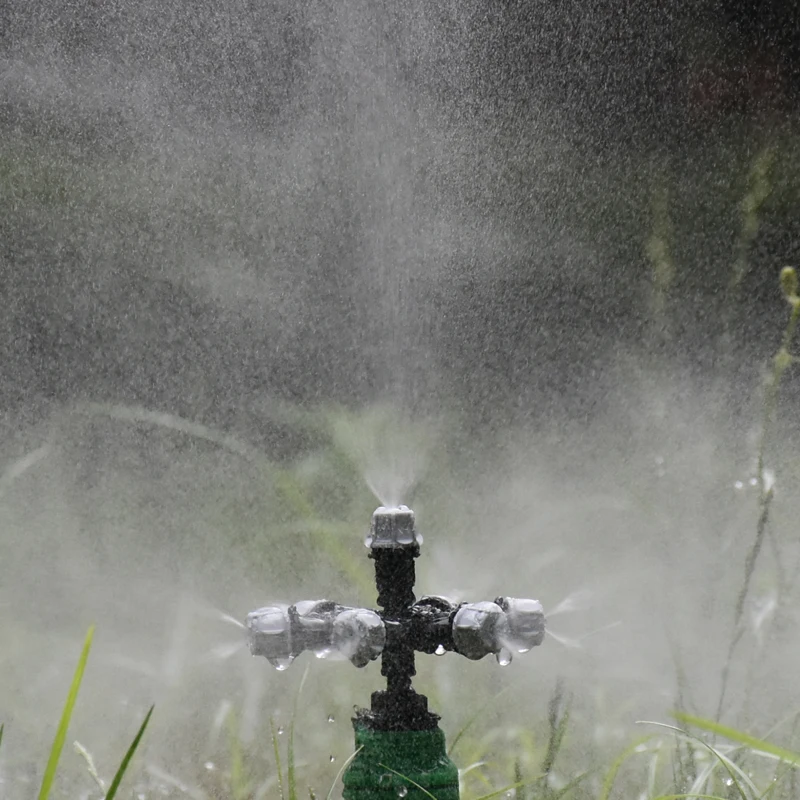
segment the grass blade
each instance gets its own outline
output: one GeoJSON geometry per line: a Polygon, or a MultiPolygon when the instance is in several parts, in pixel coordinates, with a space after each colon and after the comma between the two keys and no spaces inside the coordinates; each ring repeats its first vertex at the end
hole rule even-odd
{"type": "Polygon", "coordinates": [[[151,706],[138,731],[121,762],[119,767],[109,787],[105,800],[113,800],[124,775],[134,755],[144,733],[148,725],[155,706],[151,706]]]}
{"type": "Polygon", "coordinates": [[[361,745],[344,761],[337,774],[326,797],[326,800],[332,800],[334,790],[346,769],[355,758],[363,749],[363,745],[361,745]]]}
{"type": "MultiPolygon", "coordinates": [[[[522,785],[524,781],[521,762],[518,755],[514,763],[514,783],[522,785]]],[[[519,790],[515,790],[515,800],[528,800],[527,794],[524,790],[524,786],[520,786],[519,790]]]]}
{"type": "Polygon", "coordinates": [[[623,764],[643,745],[654,738],[654,735],[648,735],[635,740],[621,752],[619,756],[613,761],[607,772],[599,798],[602,800],[609,800],[617,775],[623,764]]]}
{"type": "Polygon", "coordinates": [[[564,797],[583,781],[592,771],[588,770],[576,776],[571,780],[562,788],[554,792],[551,796],[553,800],[564,797]]]}
{"type": "Polygon", "coordinates": [[[95,629],[92,625],[87,632],[82,651],[73,678],[51,750],[38,796],[38,800],[47,800],[52,786],[60,757],[66,738],[67,731],[81,684],[95,629]]]}
{"type": "Polygon", "coordinates": [[[289,738],[287,744],[287,784],[288,800],[297,800],[295,767],[294,748],[294,715],[289,728],[289,738]]]}
{"type": "Polygon", "coordinates": [[[73,743],[73,748],[77,754],[81,756],[85,762],[86,768],[90,776],[95,782],[104,796],[107,790],[105,782],[103,781],[98,772],[91,753],[79,742],[76,739],[73,743]]]}
{"type": "Polygon", "coordinates": [[[548,716],[550,732],[547,749],[541,768],[542,772],[546,774],[550,773],[561,747],[569,721],[570,709],[570,701],[566,700],[562,681],[558,680],[549,704],[548,716]]]}
{"type": "Polygon", "coordinates": [[[281,800],[285,800],[283,784],[282,769],[278,740],[278,735],[275,726],[274,719],[270,717],[270,727],[276,766],[279,794],[281,800]]]}
{"type": "Polygon", "coordinates": [[[399,772],[386,765],[381,763],[379,766],[400,777],[424,793],[429,798],[432,800],[437,800],[437,798],[421,785],[399,772]]]}
{"type": "Polygon", "coordinates": [[[502,690],[486,700],[467,720],[453,738],[447,752],[447,756],[452,756],[453,752],[460,741],[470,729],[475,722],[483,716],[490,707],[496,706],[500,698],[507,693],[508,687],[502,690]]]}
{"type": "Polygon", "coordinates": [[[800,766],[800,754],[772,744],[756,737],[706,718],[699,717],[682,712],[676,711],[671,714],[674,719],[685,724],[722,737],[747,747],[752,750],[773,756],[793,766],[800,766]]]}
{"type": "Polygon", "coordinates": [[[521,788],[532,785],[546,777],[544,774],[535,778],[517,781],[508,785],[501,789],[495,790],[487,794],[480,796],[475,800],[492,800],[497,797],[506,795],[521,788]]]}
{"type": "Polygon", "coordinates": [[[4,724],[0,724],[0,747],[2,744],[3,735],[4,729],[4,724]]]}
{"type": "MultiPolygon", "coordinates": [[[[795,774],[792,771],[792,766],[788,765],[782,772],[777,771],[771,782],[761,795],[760,794],[758,800],[763,800],[769,796],[772,792],[776,790],[785,777],[791,773],[793,778],[795,774]]],[[[794,794],[796,797],[796,790],[794,794]]]]}
{"type": "Polygon", "coordinates": [[[233,800],[243,800],[250,796],[250,786],[245,776],[244,757],[242,744],[239,732],[239,725],[235,714],[232,709],[227,716],[227,720],[230,748],[230,790],[232,794],[233,800]]]}
{"type": "Polygon", "coordinates": [[[310,665],[307,665],[304,672],[294,699],[293,709],[291,722],[289,728],[289,733],[287,745],[287,784],[288,800],[298,800],[297,792],[295,763],[294,744],[295,723],[297,715],[297,710],[300,696],[302,692],[310,670],[310,665]]]}
{"type": "Polygon", "coordinates": [[[757,797],[759,793],[750,779],[736,763],[697,736],[674,726],[652,721],[640,721],[636,724],[646,724],[653,725],[670,730],[695,741],[711,753],[727,772],[732,783],[742,800],[749,800],[748,796],[737,779],[737,773],[750,791],[752,797],[757,797]]]}
{"type": "Polygon", "coordinates": [[[653,798],[653,800],[725,800],[727,799],[716,795],[711,795],[691,793],[692,794],[681,794],[663,795],[653,798]]]}
{"type": "Polygon", "coordinates": [[[171,430],[186,436],[206,441],[239,456],[248,461],[258,464],[266,461],[265,456],[257,449],[231,435],[176,415],[152,410],[144,407],[119,405],[108,403],[89,402],[76,405],[73,413],[89,416],[101,416],[135,425],[149,425],[156,428],[171,430]]]}

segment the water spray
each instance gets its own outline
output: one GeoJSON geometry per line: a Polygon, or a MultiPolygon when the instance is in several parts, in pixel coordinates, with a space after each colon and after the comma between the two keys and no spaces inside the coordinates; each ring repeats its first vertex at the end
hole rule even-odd
{"type": "Polygon", "coordinates": [[[308,649],[320,657],[343,656],[360,668],[381,656],[381,673],[386,679],[386,689],[372,693],[370,708],[357,711],[354,720],[356,754],[343,775],[343,800],[375,800],[399,797],[416,800],[433,795],[438,800],[459,800],[458,769],[447,755],[444,734],[438,725],[440,717],[428,709],[427,698],[412,689],[416,652],[441,655],[451,651],[477,661],[493,653],[500,665],[508,665],[514,652],[523,653],[544,641],[545,618],[541,604],[535,600],[500,597],[491,602],[455,603],[441,596],[414,597],[415,560],[420,554],[422,537],[417,530],[414,512],[404,505],[394,508],[380,507],[374,512],[366,544],[374,564],[379,610],[345,607],[329,601],[304,601],[291,605],[273,605],[251,612],[245,621],[251,654],[264,656],[276,669],[285,670],[298,655],[308,649]]]}

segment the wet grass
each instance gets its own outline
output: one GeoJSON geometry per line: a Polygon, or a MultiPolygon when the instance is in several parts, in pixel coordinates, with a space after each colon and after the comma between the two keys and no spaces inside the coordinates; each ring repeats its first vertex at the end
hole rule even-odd
{"type": "MultiPolygon", "coordinates": [[[[641,722],[662,731],[633,739],[610,763],[575,773],[569,780],[553,781],[552,767],[560,755],[563,738],[573,734],[568,727],[566,713],[550,724],[551,734],[537,775],[526,776],[519,764],[540,758],[542,752],[522,737],[517,747],[506,754],[506,764],[513,759],[513,781],[498,788],[487,788],[503,769],[485,769],[496,755],[487,748],[482,761],[461,771],[463,800],[489,800],[498,796],[520,800],[609,800],[633,797],[651,800],[734,800],[763,800],[767,798],[796,800],[800,754],[740,730],[696,716],[675,712],[674,718],[682,727],[661,722],[641,722]],[[679,769],[673,755],[683,746],[692,766],[687,773],[684,763],[679,769]],[[707,735],[713,736],[714,745],[710,744],[707,735]]],[[[285,767],[280,745],[282,732],[271,718],[270,725],[276,782],[263,783],[247,772],[247,750],[239,739],[233,714],[229,718],[230,761],[225,780],[211,796],[197,790],[172,792],[162,784],[149,793],[139,788],[135,797],[226,797],[244,800],[271,797],[294,800],[302,796],[303,775],[297,775],[292,724],[287,742],[285,767]]],[[[89,651],[91,631],[78,664],[38,796],[42,800],[49,798],[56,781],[56,771],[89,651]]],[[[114,800],[152,717],[153,707],[148,712],[107,790],[96,775],[104,800],[114,800]]],[[[326,797],[336,797],[336,788],[349,759],[341,767],[326,797]]],[[[426,796],[436,800],[433,794],[406,778],[426,796]]],[[[555,691],[551,707],[560,703],[561,689],[555,691]]],[[[311,787],[305,787],[310,799],[318,796],[311,787]]],[[[461,731],[455,741],[462,742],[465,731],[461,731]]],[[[0,744],[5,726],[0,725],[0,744]]]]}
{"type": "MultiPolygon", "coordinates": [[[[68,693],[63,711],[57,727],[55,736],[44,772],[40,789],[37,796],[38,800],[47,800],[51,797],[56,780],[57,771],[89,657],[94,634],[94,627],[89,627],[68,693]]],[[[127,750],[106,792],[102,781],[97,774],[90,755],[84,751],[89,770],[102,791],[104,800],[114,800],[150,721],[154,708],[151,706],[133,740],[127,750]]],[[[4,726],[0,724],[0,743],[1,745],[4,726]]]]}
{"type": "Polygon", "coordinates": [[[55,779],[56,772],[66,738],[67,732],[78,695],[89,654],[94,633],[94,628],[90,628],[87,634],[74,676],[69,690],[64,708],[56,733],[45,770],[40,790],[38,796],[38,800],[47,800],[55,779]]]}
{"type": "MultiPolygon", "coordinates": [[[[797,800],[799,788],[797,740],[793,732],[741,728],[683,710],[683,704],[670,716],[640,723],[653,731],[640,736],[633,725],[623,733],[629,741],[615,753],[612,744],[599,748],[592,743],[596,735],[576,714],[567,684],[558,680],[543,714],[524,725],[506,725],[495,716],[521,702],[508,691],[477,696],[461,727],[449,734],[450,751],[461,768],[462,797],[467,800],[503,797],[519,800],[594,800],[705,798],[709,800],[797,800]]],[[[151,707],[106,791],[98,779],[98,797],[126,797],[121,779],[132,772],[136,798],[174,797],[296,800],[300,797],[336,797],[343,764],[320,765],[320,743],[307,735],[308,708],[314,701],[299,694],[305,683],[302,679],[291,704],[274,695],[261,701],[269,729],[245,740],[240,734],[246,703],[238,703],[224,718],[225,740],[213,756],[214,768],[193,781],[168,781],[164,775],[147,771],[133,759],[151,721],[151,707]],[[280,724],[269,712],[277,708],[288,714],[288,723],[280,724]]],[[[281,468],[277,484],[299,519],[321,526],[317,545],[323,544],[332,564],[349,553],[341,547],[345,531],[352,537],[352,525],[325,519],[318,494],[309,489],[309,471],[303,468],[281,468]]],[[[89,653],[91,634],[85,643],[46,768],[39,798],[77,795],[73,776],[61,792],[56,772],[89,653]]],[[[331,438],[330,447],[339,447],[335,462],[356,471],[357,457],[347,451],[342,439],[331,438]]],[[[742,626],[744,601],[735,600],[734,631],[742,626]]],[[[448,721],[458,710],[437,698],[436,705],[448,721]]],[[[745,569],[749,588],[758,560],[748,556],[745,569]]],[[[355,497],[346,512],[356,518],[365,502],[355,497]]],[[[166,430],[176,427],[173,421],[146,419],[139,413],[138,422],[159,423],[166,430]]],[[[199,702],[188,687],[183,702],[199,702]]],[[[612,709],[600,723],[615,722],[612,709]]],[[[316,688],[316,700],[331,688],[316,688]]],[[[14,726],[7,726],[6,738],[15,736],[14,726]]],[[[346,679],[347,685],[357,683],[356,677],[346,679]]],[[[319,418],[316,423],[323,430],[326,424],[319,418]]],[[[330,427],[341,429],[339,420],[330,427]]],[[[363,699],[362,689],[353,693],[363,699]]],[[[762,508],[761,492],[756,503],[762,508]]]]}
{"type": "MultiPolygon", "coordinates": [[[[672,713],[676,725],[660,721],[642,721],[638,724],[657,730],[634,739],[615,757],[588,764],[576,764],[573,746],[586,737],[570,723],[570,701],[560,680],[549,701],[546,735],[540,734],[538,725],[513,732],[477,725],[481,709],[452,738],[450,751],[457,758],[466,755],[467,764],[460,770],[463,800],[489,800],[498,796],[520,800],[610,800],[633,797],[651,800],[766,800],[796,800],[799,783],[800,752],[714,720],[678,711],[672,713]]],[[[294,700],[291,720],[285,731],[272,717],[269,724],[273,762],[264,776],[263,757],[240,739],[236,713],[227,714],[228,761],[214,790],[175,788],[155,781],[150,791],[139,781],[135,798],[190,797],[298,800],[300,796],[318,797],[295,758],[295,720],[302,704],[301,695],[305,674],[294,700]]],[[[87,664],[93,633],[88,631],[50,753],[38,798],[44,800],[53,795],[57,769],[87,664]]],[[[116,797],[154,712],[151,706],[106,791],[88,756],[90,771],[106,800],[116,797]]],[[[349,758],[342,765],[326,797],[333,798],[349,758]]],[[[6,726],[0,725],[0,745],[6,726]]],[[[424,789],[424,796],[436,797],[424,789]]]]}

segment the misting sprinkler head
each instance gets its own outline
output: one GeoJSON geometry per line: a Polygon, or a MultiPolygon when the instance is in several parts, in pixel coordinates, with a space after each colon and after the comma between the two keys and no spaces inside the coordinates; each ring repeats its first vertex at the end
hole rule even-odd
{"type": "Polygon", "coordinates": [[[365,542],[374,561],[379,610],[345,607],[326,600],[300,602],[294,605],[272,605],[250,613],[245,621],[251,654],[264,656],[279,670],[286,669],[301,652],[311,649],[318,657],[343,656],[360,668],[381,656],[386,689],[372,693],[371,709],[358,711],[354,721],[357,747],[362,749],[344,774],[345,800],[412,795],[409,786],[423,787],[424,794],[434,793],[439,800],[458,800],[458,771],[446,754],[443,735],[438,726],[439,717],[428,710],[426,697],[416,693],[410,684],[415,673],[415,652],[441,655],[450,650],[476,661],[492,653],[501,665],[508,665],[514,652],[523,653],[544,641],[545,617],[541,604],[535,600],[500,597],[491,602],[456,603],[439,596],[414,597],[415,562],[422,543],[413,511],[406,506],[380,507],[373,513],[370,530],[365,542]],[[409,762],[409,746],[415,757],[409,762]]]}
{"type": "Polygon", "coordinates": [[[414,511],[406,506],[402,505],[398,507],[379,507],[373,512],[369,535],[365,540],[366,546],[373,550],[387,548],[393,549],[418,548],[422,543],[422,538],[417,531],[414,511]]]}
{"type": "Polygon", "coordinates": [[[541,604],[535,600],[508,598],[498,598],[493,602],[486,601],[461,605],[455,613],[453,620],[453,636],[456,651],[472,660],[478,660],[491,653],[495,654],[499,663],[504,665],[510,662],[512,652],[524,653],[543,642],[545,631],[545,617],[541,604]]]}
{"type": "Polygon", "coordinates": [[[306,650],[312,651],[320,658],[338,655],[346,657],[357,667],[362,667],[381,654],[385,641],[385,627],[379,615],[372,610],[343,607],[328,601],[304,601],[291,606],[277,605],[262,608],[248,614],[246,624],[249,648],[252,654],[263,656],[279,670],[285,670],[299,654],[306,650]]]}

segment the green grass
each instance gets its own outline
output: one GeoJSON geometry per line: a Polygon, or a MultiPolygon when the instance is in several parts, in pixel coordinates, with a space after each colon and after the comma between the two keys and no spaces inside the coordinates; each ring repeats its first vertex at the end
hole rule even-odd
{"type": "MultiPolygon", "coordinates": [[[[88,630],[67,696],[65,704],[47,762],[37,800],[49,800],[56,780],[56,774],[84,675],[90,652],[95,630],[93,625],[88,630]]],[[[150,721],[154,708],[151,706],[123,758],[104,796],[104,800],[114,800],[150,721]]],[[[94,777],[102,784],[95,771],[89,756],[89,764],[94,777]]],[[[0,743],[2,743],[4,725],[0,725],[0,743]]]]}
{"type": "Polygon", "coordinates": [[[105,800],[112,800],[116,795],[123,778],[130,764],[150,721],[155,706],[151,706],[146,715],[136,735],[125,754],[113,778],[106,795],[105,800]]]}
{"type": "Polygon", "coordinates": [[[75,671],[61,718],[58,725],[43,777],[41,786],[38,796],[38,800],[47,800],[54,782],[58,765],[66,738],[67,732],[78,695],[92,642],[94,634],[94,627],[91,627],[86,636],[80,657],[75,671]]]}

